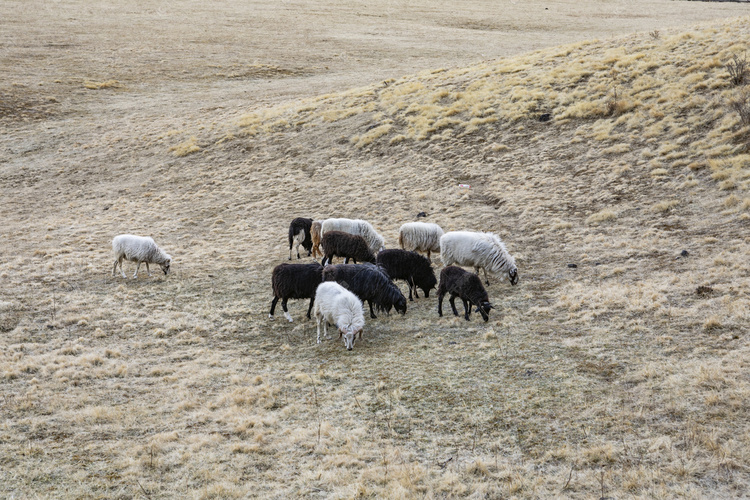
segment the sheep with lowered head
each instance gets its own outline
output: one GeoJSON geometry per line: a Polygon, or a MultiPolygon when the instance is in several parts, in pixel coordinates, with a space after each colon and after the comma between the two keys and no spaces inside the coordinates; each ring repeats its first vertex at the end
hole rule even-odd
{"type": "Polygon", "coordinates": [[[289,252],[289,260],[292,260],[292,247],[296,244],[297,259],[300,259],[299,248],[300,244],[308,253],[308,257],[311,253],[312,246],[311,229],[313,219],[309,218],[297,217],[291,221],[288,232],[289,252]]]}
{"type": "Polygon", "coordinates": [[[399,249],[387,249],[378,253],[377,258],[377,265],[385,270],[388,275],[392,280],[401,279],[405,280],[409,287],[409,300],[413,302],[412,289],[418,299],[417,286],[423,290],[425,297],[429,297],[429,292],[437,283],[434,271],[428,259],[416,252],[399,249]]]}
{"type": "Polygon", "coordinates": [[[442,305],[444,296],[449,293],[449,301],[455,316],[459,315],[455,305],[455,298],[460,297],[464,305],[465,319],[468,321],[470,317],[472,306],[476,306],[484,321],[487,322],[489,312],[493,307],[489,301],[488,295],[478,275],[473,274],[455,266],[447,266],[440,272],[440,282],[438,288],[438,314],[442,318],[442,305]]]}
{"type": "Polygon", "coordinates": [[[440,244],[441,258],[445,266],[456,264],[460,266],[474,267],[478,276],[480,267],[484,270],[485,281],[488,285],[487,271],[495,275],[507,273],[511,284],[516,285],[518,281],[518,273],[514,259],[508,252],[504,244],[496,234],[488,232],[455,231],[446,233],[440,238],[440,244]]]}
{"type": "Polygon", "coordinates": [[[321,263],[323,265],[331,264],[333,256],[345,257],[345,263],[348,263],[351,257],[354,261],[376,263],[376,257],[370,250],[365,239],[359,236],[340,231],[330,231],[323,234],[321,241],[321,245],[324,257],[321,263]]]}
{"type": "Polygon", "coordinates": [[[399,244],[403,250],[412,251],[423,252],[427,254],[427,259],[431,261],[431,252],[440,252],[440,238],[443,236],[444,232],[438,224],[421,222],[410,222],[402,225],[399,230],[399,244]]]}
{"type": "Polygon", "coordinates": [[[165,275],[169,273],[172,257],[157,246],[151,237],[144,237],[127,234],[122,234],[113,238],[112,242],[112,246],[115,256],[115,260],[112,274],[115,276],[118,264],[123,278],[127,278],[122,268],[122,261],[126,260],[138,263],[133,278],[137,278],[138,273],[141,263],[145,263],[148,275],[151,276],[149,267],[149,263],[158,264],[161,268],[165,275]]]}
{"type": "Polygon", "coordinates": [[[323,221],[321,227],[321,237],[325,235],[328,231],[340,231],[363,237],[367,243],[372,253],[375,254],[384,248],[384,239],[374,228],[370,223],[360,219],[330,218],[323,221]]]}
{"type": "Polygon", "coordinates": [[[317,323],[317,343],[321,343],[320,326],[322,321],[325,335],[328,339],[327,327],[329,323],[337,326],[340,335],[344,340],[346,350],[352,350],[357,336],[361,339],[363,327],[365,323],[364,316],[363,304],[354,294],[335,282],[329,281],[320,284],[317,289],[314,313],[317,323]]]}
{"type": "Polygon", "coordinates": [[[305,264],[283,263],[278,265],[273,269],[271,281],[274,296],[269,313],[269,319],[273,320],[275,308],[280,298],[285,318],[290,322],[294,321],[288,312],[287,303],[289,299],[310,299],[307,315],[308,320],[314,304],[316,287],[322,282],[322,273],[323,267],[317,262],[305,264]]]}

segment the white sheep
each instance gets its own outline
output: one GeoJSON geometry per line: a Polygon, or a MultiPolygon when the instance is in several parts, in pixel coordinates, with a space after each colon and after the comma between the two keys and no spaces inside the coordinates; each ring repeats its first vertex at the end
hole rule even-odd
{"type": "Polygon", "coordinates": [[[437,224],[433,223],[417,222],[410,222],[402,225],[399,230],[399,244],[403,250],[411,251],[426,252],[428,260],[431,260],[430,252],[440,252],[440,239],[444,233],[443,229],[437,224]]]}
{"type": "Polygon", "coordinates": [[[314,307],[314,313],[317,323],[317,343],[321,343],[320,325],[323,321],[324,334],[328,339],[327,324],[335,324],[339,330],[340,336],[344,338],[344,342],[347,349],[352,351],[357,334],[361,338],[365,322],[363,305],[357,296],[334,281],[320,283],[316,291],[314,307]]]}
{"type": "Polygon", "coordinates": [[[122,268],[122,260],[137,262],[137,266],[133,278],[137,278],[138,271],[140,267],[141,263],[145,263],[148,274],[151,276],[149,267],[149,263],[154,263],[160,266],[165,275],[169,273],[171,261],[172,257],[159,248],[151,237],[144,237],[127,234],[122,234],[113,238],[112,242],[112,246],[115,257],[113,272],[113,276],[115,276],[118,264],[123,278],[127,278],[122,268]]]}
{"type": "Polygon", "coordinates": [[[374,228],[370,223],[360,219],[330,218],[323,221],[321,227],[321,238],[326,232],[334,230],[340,231],[360,236],[364,238],[373,254],[377,255],[380,250],[384,249],[384,239],[374,228]]]}
{"type": "Polygon", "coordinates": [[[487,232],[454,231],[446,233],[441,237],[440,242],[441,259],[446,266],[454,264],[461,266],[474,267],[478,275],[480,268],[484,269],[485,283],[489,284],[487,276],[488,270],[493,276],[507,271],[511,285],[515,285],[518,281],[517,269],[513,258],[506,249],[504,244],[496,234],[487,232]]]}

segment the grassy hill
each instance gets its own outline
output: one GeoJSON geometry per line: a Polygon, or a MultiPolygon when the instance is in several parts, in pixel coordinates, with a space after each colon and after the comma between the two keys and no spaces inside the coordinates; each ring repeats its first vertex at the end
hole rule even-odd
{"type": "MultiPolygon", "coordinates": [[[[6,417],[0,429],[0,493],[60,497],[336,498],[557,497],[738,497],[748,490],[750,435],[746,406],[750,391],[749,322],[750,128],[731,103],[741,101],[747,86],[733,84],[727,65],[747,53],[748,17],[734,20],[557,47],[455,69],[441,69],[237,115],[224,112],[167,127],[146,122],[128,124],[136,134],[91,136],[89,143],[67,143],[64,122],[51,124],[56,142],[44,146],[49,163],[14,161],[3,166],[0,192],[7,201],[0,276],[0,385],[6,417]],[[410,303],[408,312],[367,321],[364,340],[348,353],[337,340],[315,345],[315,322],[302,320],[306,304],[291,302],[292,323],[268,320],[271,268],[287,259],[286,230],[292,217],[360,217],[369,220],[395,248],[399,226],[423,211],[446,230],[491,230],[502,236],[519,267],[519,285],[495,278],[487,289],[496,307],[487,323],[437,316],[435,296],[410,303]],[[150,233],[175,259],[172,276],[133,280],[112,279],[108,242],[115,233],[150,233]]],[[[34,138],[19,141],[19,158],[35,149],[34,138]]],[[[118,92],[103,80],[95,91],[118,92]]]]}

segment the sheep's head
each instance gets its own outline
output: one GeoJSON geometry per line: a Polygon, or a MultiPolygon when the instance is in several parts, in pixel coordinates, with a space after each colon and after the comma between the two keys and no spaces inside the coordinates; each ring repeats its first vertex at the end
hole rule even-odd
{"type": "Polygon", "coordinates": [[[513,267],[509,272],[509,278],[511,285],[516,285],[518,282],[519,277],[518,276],[517,268],[513,267]]]}
{"type": "Polygon", "coordinates": [[[406,313],[407,307],[407,302],[405,298],[406,297],[400,296],[394,304],[395,310],[402,315],[406,313]]]}
{"type": "Polygon", "coordinates": [[[488,314],[489,314],[490,309],[494,308],[489,302],[485,301],[481,302],[479,307],[477,308],[479,313],[481,314],[484,321],[487,322],[489,318],[488,314]]]}
{"type": "Polygon", "coordinates": [[[355,331],[352,327],[348,327],[339,329],[340,338],[343,337],[345,346],[348,350],[352,351],[357,335],[361,339],[362,334],[362,330],[361,328],[355,331]]]}
{"type": "Polygon", "coordinates": [[[169,258],[162,264],[160,264],[161,269],[164,273],[166,275],[170,273],[171,258],[169,258]]]}
{"type": "Polygon", "coordinates": [[[415,276],[414,282],[416,280],[418,288],[421,288],[424,293],[424,296],[428,298],[430,297],[430,291],[437,286],[437,278],[435,277],[435,273],[430,266],[429,272],[420,273],[420,276],[415,276]]]}

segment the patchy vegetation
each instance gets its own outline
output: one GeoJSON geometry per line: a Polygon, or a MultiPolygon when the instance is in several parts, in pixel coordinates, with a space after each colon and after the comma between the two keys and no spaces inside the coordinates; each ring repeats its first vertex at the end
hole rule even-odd
{"type": "MultiPolygon", "coordinates": [[[[394,497],[739,497],[748,491],[750,364],[750,282],[747,271],[750,206],[747,125],[727,103],[746,86],[733,84],[726,64],[746,49],[747,18],[555,47],[465,67],[441,69],[303,100],[278,97],[251,112],[213,107],[244,76],[280,80],[302,77],[297,63],[240,64],[212,61],[220,98],[212,100],[205,67],[190,58],[173,89],[200,80],[193,100],[162,101],[169,92],[137,94],[135,81],[119,75],[92,75],[73,81],[61,104],[67,115],[30,120],[14,111],[4,117],[0,169],[3,225],[0,234],[0,380],[4,420],[0,430],[0,496],[92,498],[394,497]],[[445,230],[482,230],[498,232],[517,261],[519,285],[492,278],[487,290],[494,307],[488,323],[437,316],[435,295],[409,302],[407,314],[367,319],[362,340],[348,353],[338,339],[315,345],[315,321],[268,321],[272,268],[288,259],[287,227],[295,216],[366,218],[395,248],[400,225],[422,213],[445,230]],[[153,236],[174,259],[169,277],[111,278],[110,238],[121,231],[153,236]],[[116,79],[123,87],[87,89],[84,82],[108,82],[116,79]],[[165,117],[147,113],[151,107],[175,112],[165,117]]],[[[460,26],[485,33],[497,29],[497,22],[465,19],[460,26]]],[[[307,300],[289,302],[292,317],[302,319],[307,300]]],[[[176,59],[161,59],[165,76],[177,71],[176,59]]]]}

